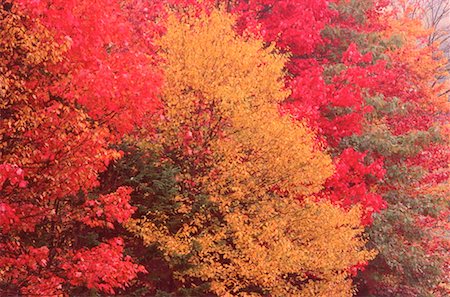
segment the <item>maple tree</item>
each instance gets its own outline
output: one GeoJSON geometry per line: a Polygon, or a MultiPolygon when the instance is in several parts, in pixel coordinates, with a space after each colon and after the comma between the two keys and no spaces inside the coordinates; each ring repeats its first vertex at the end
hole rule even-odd
{"type": "MultiPolygon", "coordinates": [[[[79,31],[80,27],[70,26],[73,35],[63,32],[64,39],[46,28],[44,20],[24,14],[17,3],[2,1],[0,6],[1,52],[2,56],[0,78],[2,94],[0,131],[1,135],[1,221],[0,284],[1,292],[7,295],[18,294],[56,295],[93,289],[112,294],[115,288],[124,288],[140,272],[146,272],[143,267],[134,263],[131,258],[123,255],[123,242],[120,237],[100,239],[96,244],[77,236],[93,226],[113,228],[129,218],[134,210],[128,203],[130,190],[124,188],[105,196],[87,195],[98,183],[97,179],[98,173],[104,170],[110,161],[120,157],[120,152],[109,148],[111,142],[132,125],[131,120],[137,119],[138,106],[147,101],[150,105],[155,99],[147,92],[156,88],[150,83],[151,88],[138,96],[140,100],[114,93],[114,100],[123,100],[128,106],[122,115],[123,106],[116,111],[122,117],[120,121],[108,114],[107,108],[99,103],[107,103],[109,94],[100,93],[91,86],[97,82],[109,83],[105,90],[119,89],[118,80],[104,80],[110,73],[108,68],[97,64],[90,68],[85,62],[90,52],[82,52],[83,57],[77,56],[77,49],[88,50],[87,42],[99,53],[93,60],[97,63],[110,60],[105,43],[95,42],[89,38],[105,39],[106,32],[98,31],[87,34],[86,29],[79,31]],[[81,79],[83,70],[97,73],[92,79],[81,79]],[[86,39],[85,44],[77,39],[74,32],[86,39]],[[83,96],[94,99],[87,104],[82,100],[83,96]],[[98,117],[96,108],[105,113],[98,117]],[[103,261],[103,266],[99,267],[98,260],[103,261]]],[[[61,26],[65,24],[57,13],[70,14],[68,10],[55,9],[54,14],[49,9],[43,17],[55,17],[61,26]]],[[[123,75],[128,73],[133,79],[128,82],[126,88],[133,88],[131,81],[142,83],[142,79],[135,79],[142,69],[135,69],[131,73],[124,67],[123,75]]],[[[81,19],[79,15],[71,15],[72,24],[79,24],[81,19]]],[[[120,22],[109,28],[113,30],[122,27],[120,22]]],[[[121,59],[126,57],[124,53],[120,52],[121,59]]],[[[135,57],[134,53],[129,51],[130,57],[135,57]]],[[[53,6],[41,4],[47,8],[53,6]]],[[[33,13],[39,13],[36,7],[33,13]]],[[[92,14],[91,20],[97,20],[92,14]]],[[[82,6],[87,3],[77,2],[82,6]]]]}

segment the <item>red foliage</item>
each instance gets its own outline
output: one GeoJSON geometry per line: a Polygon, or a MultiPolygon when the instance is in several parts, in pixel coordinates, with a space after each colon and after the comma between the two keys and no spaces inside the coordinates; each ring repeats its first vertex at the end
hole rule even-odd
{"type": "MultiPolygon", "coordinates": [[[[109,147],[142,122],[146,114],[154,111],[157,106],[156,94],[161,78],[153,63],[153,49],[149,39],[141,38],[141,33],[131,21],[129,11],[122,9],[120,1],[23,1],[15,2],[7,11],[1,3],[0,21],[39,41],[28,45],[21,35],[14,36],[3,30],[2,48],[12,48],[14,54],[5,56],[4,62],[10,67],[6,73],[0,66],[0,78],[12,81],[8,99],[1,110],[0,128],[2,132],[2,149],[0,171],[0,264],[1,270],[0,287],[5,295],[25,294],[54,295],[92,288],[112,294],[114,288],[125,288],[143,268],[133,263],[131,258],[123,255],[123,243],[119,237],[91,248],[92,244],[82,240],[78,232],[94,227],[111,228],[113,223],[123,223],[135,210],[128,204],[130,189],[120,187],[115,194],[104,195],[85,201],[88,192],[98,186],[98,174],[106,169],[110,161],[122,155],[109,147]],[[70,46],[60,59],[44,58],[60,55],[57,42],[70,46]],[[18,2],[31,17],[25,16],[18,10],[18,2]],[[44,24],[50,31],[45,30],[40,24],[44,24]]],[[[102,242],[105,231],[98,231],[102,242]]]]}
{"type": "Polygon", "coordinates": [[[78,218],[76,213],[73,217],[81,222],[91,227],[106,227],[111,229],[115,229],[113,223],[116,222],[120,224],[130,219],[136,208],[129,204],[131,189],[124,187],[119,187],[116,192],[106,195],[100,195],[98,198],[86,201],[80,211],[76,210],[78,213],[78,218]]]}
{"type": "Polygon", "coordinates": [[[149,8],[154,9],[155,5],[146,5],[137,1],[126,3],[133,8],[136,16],[138,7],[142,10],[135,20],[130,20],[130,12],[122,8],[120,2],[116,0],[86,1],[75,1],[57,0],[37,1],[21,0],[20,2],[33,16],[53,31],[58,39],[70,45],[65,61],[56,67],[55,72],[69,74],[66,78],[60,81],[51,89],[54,94],[82,105],[88,112],[89,116],[100,122],[105,123],[120,136],[126,132],[130,132],[135,124],[141,124],[145,113],[152,111],[158,106],[156,95],[160,81],[160,75],[153,65],[153,49],[151,45],[151,39],[161,28],[144,18],[151,18],[149,8]],[[146,25],[138,25],[137,22],[141,22],[146,25]],[[133,7],[134,3],[139,6],[133,7]]]}
{"type": "Polygon", "coordinates": [[[9,164],[0,164],[0,189],[3,189],[3,185],[8,179],[12,187],[13,186],[19,186],[17,187],[23,188],[27,186],[27,182],[24,179],[24,173],[23,169],[22,169],[17,166],[9,164]]]}
{"type": "Polygon", "coordinates": [[[343,151],[341,155],[335,160],[335,166],[336,170],[334,175],[327,180],[326,185],[326,189],[323,194],[333,202],[346,208],[356,204],[360,204],[362,208],[362,224],[369,225],[372,221],[372,213],[379,212],[387,206],[381,195],[371,189],[374,185],[384,177],[385,171],[383,167],[382,159],[377,160],[366,166],[363,158],[367,155],[355,151],[351,148],[343,151]]]}
{"type": "Polygon", "coordinates": [[[252,32],[259,32],[265,40],[272,42],[276,42],[278,47],[292,52],[294,57],[313,53],[316,48],[325,42],[321,36],[321,30],[330,22],[331,18],[335,14],[332,10],[328,9],[328,1],[322,0],[282,0],[278,1],[268,0],[253,0],[249,1],[240,1],[238,6],[234,10],[240,13],[240,18],[238,26],[240,31],[248,30],[252,32]]]}
{"type": "Polygon", "coordinates": [[[135,278],[139,272],[147,272],[141,265],[134,264],[129,256],[123,256],[123,240],[120,238],[114,238],[105,243],[103,243],[92,249],[82,249],[73,254],[70,259],[66,259],[65,263],[60,266],[65,271],[67,278],[71,285],[76,286],[84,286],[90,289],[96,289],[99,291],[110,294],[115,294],[114,288],[124,288],[129,285],[131,280],[135,278]]]}
{"type": "Polygon", "coordinates": [[[430,184],[434,185],[448,181],[450,177],[449,163],[450,157],[450,150],[447,145],[439,144],[435,144],[418,153],[418,155],[408,159],[407,162],[408,166],[422,166],[427,169],[427,173],[420,182],[423,184],[430,184]]]}

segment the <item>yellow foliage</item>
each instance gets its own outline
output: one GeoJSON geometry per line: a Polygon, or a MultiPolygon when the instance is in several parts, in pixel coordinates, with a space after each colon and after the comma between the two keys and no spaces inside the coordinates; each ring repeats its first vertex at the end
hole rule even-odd
{"type": "Polygon", "coordinates": [[[194,265],[188,271],[178,272],[178,277],[182,282],[194,278],[211,282],[211,289],[215,294],[222,296],[228,293],[235,295],[246,296],[249,288],[257,288],[262,292],[269,293],[274,296],[351,296],[353,292],[351,280],[347,270],[353,265],[370,259],[375,255],[371,252],[363,250],[364,241],[359,238],[363,230],[359,225],[359,211],[354,209],[347,213],[327,203],[306,202],[302,205],[291,199],[271,199],[267,196],[264,201],[223,213],[224,217],[224,225],[207,227],[211,217],[198,218],[176,234],[170,234],[167,229],[157,227],[151,222],[143,220],[131,222],[128,229],[139,234],[146,244],[158,243],[167,258],[190,255],[189,264],[194,265]]]}
{"type": "Polygon", "coordinates": [[[278,110],[277,103],[285,99],[289,92],[283,90],[283,67],[287,57],[275,53],[274,47],[263,48],[263,42],[257,39],[238,37],[232,31],[233,19],[225,16],[221,13],[215,12],[208,18],[187,18],[182,22],[177,22],[173,16],[169,21],[168,32],[160,42],[162,56],[166,61],[165,74],[166,80],[162,99],[166,106],[166,115],[169,120],[161,129],[167,144],[181,146],[179,134],[181,127],[188,127],[192,130],[206,129],[213,134],[201,144],[210,148],[220,157],[214,158],[214,166],[225,174],[231,174],[231,179],[246,179],[250,176],[259,183],[254,185],[254,190],[261,189],[265,190],[275,185],[287,190],[302,194],[310,194],[319,190],[324,180],[332,174],[331,159],[313,147],[313,134],[303,125],[294,124],[288,117],[280,117],[278,110]],[[199,104],[206,105],[209,111],[208,127],[201,127],[199,118],[206,113],[199,112],[199,104]],[[211,126],[226,126],[220,130],[221,136],[218,140],[218,130],[214,130],[211,126]]]}
{"type": "Polygon", "coordinates": [[[18,113],[15,117],[5,117],[1,119],[0,132],[0,150],[6,146],[1,136],[12,130],[18,133],[23,132],[30,127],[37,127],[41,123],[42,119],[36,116],[32,106],[26,106],[22,108],[17,108],[22,104],[26,104],[38,96],[49,96],[44,92],[37,94],[36,89],[41,86],[36,82],[47,74],[43,71],[47,65],[54,64],[62,60],[62,54],[66,48],[57,44],[52,38],[51,33],[38,23],[34,23],[28,18],[18,13],[14,6],[11,12],[0,8],[0,57],[0,97],[2,98],[0,102],[0,109],[4,110],[15,108],[18,113]],[[26,85],[27,81],[34,81],[36,84],[32,90],[26,85]]]}
{"type": "Polygon", "coordinates": [[[129,222],[128,229],[141,236],[147,245],[157,243],[170,264],[174,258],[184,257],[191,267],[183,271],[177,270],[175,276],[186,286],[194,286],[195,280],[210,283],[212,292],[218,295],[259,296],[268,293],[274,296],[352,296],[352,285],[347,268],[373,258],[373,253],[364,249],[365,242],[361,237],[363,230],[359,223],[359,210],[355,208],[346,212],[325,202],[314,202],[308,197],[299,202],[296,198],[310,196],[321,190],[322,184],[332,173],[331,158],[314,146],[314,135],[307,127],[279,114],[277,104],[289,95],[283,88],[283,68],[287,57],[277,53],[273,46],[265,47],[261,41],[249,36],[237,36],[233,30],[234,19],[225,13],[214,11],[210,14],[199,17],[169,18],[167,34],[159,41],[166,79],[162,96],[165,107],[165,120],[158,128],[161,154],[182,169],[179,178],[193,183],[192,189],[181,184],[181,195],[173,198],[178,204],[177,212],[187,218],[178,230],[169,229],[165,223],[171,220],[170,214],[152,213],[154,220],[146,218],[129,222]],[[193,206],[200,195],[207,196],[210,203],[198,208],[193,206]]]}
{"type": "Polygon", "coordinates": [[[4,108],[18,101],[25,101],[27,96],[32,96],[23,91],[24,87],[23,82],[18,79],[18,74],[28,78],[33,78],[40,66],[57,63],[62,60],[62,54],[67,46],[61,46],[53,41],[49,31],[37,23],[31,25],[30,19],[17,13],[14,8],[12,12],[0,8],[0,23],[1,27],[0,34],[0,52],[2,56],[0,63],[0,95],[2,95],[2,100],[0,103],[0,108],[4,108]],[[10,63],[15,60],[15,64],[10,63]]]}
{"type": "Polygon", "coordinates": [[[386,53],[392,61],[400,61],[409,73],[409,77],[414,83],[411,87],[419,90],[423,95],[423,107],[434,110],[440,110],[444,112],[448,112],[450,107],[446,96],[442,96],[449,87],[449,82],[446,78],[449,74],[446,67],[448,62],[443,52],[439,48],[439,44],[426,44],[428,37],[432,32],[431,29],[425,29],[420,20],[414,19],[404,16],[399,16],[398,19],[389,18],[386,21],[389,25],[386,30],[382,32],[384,38],[388,39],[394,36],[398,37],[401,41],[402,45],[386,53]]]}

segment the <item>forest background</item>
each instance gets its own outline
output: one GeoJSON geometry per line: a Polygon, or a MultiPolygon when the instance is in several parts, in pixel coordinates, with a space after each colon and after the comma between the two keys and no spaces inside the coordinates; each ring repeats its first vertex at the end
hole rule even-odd
{"type": "Polygon", "coordinates": [[[0,295],[5,296],[265,296],[442,296],[450,295],[449,218],[449,134],[448,33],[444,24],[450,8],[446,1],[332,0],[152,0],[0,0],[0,295]]]}

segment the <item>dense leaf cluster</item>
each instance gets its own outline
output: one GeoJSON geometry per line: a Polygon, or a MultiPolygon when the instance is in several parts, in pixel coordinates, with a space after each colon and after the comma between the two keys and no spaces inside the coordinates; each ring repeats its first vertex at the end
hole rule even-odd
{"type": "Polygon", "coordinates": [[[450,293],[448,161],[450,157],[447,89],[445,61],[436,44],[428,43],[431,32],[423,29],[420,22],[388,0],[156,0],[40,0],[0,1],[0,295],[76,296],[120,294],[130,296],[377,296],[445,296],[450,293]]]}

